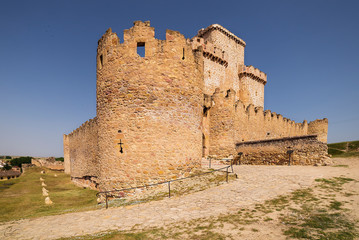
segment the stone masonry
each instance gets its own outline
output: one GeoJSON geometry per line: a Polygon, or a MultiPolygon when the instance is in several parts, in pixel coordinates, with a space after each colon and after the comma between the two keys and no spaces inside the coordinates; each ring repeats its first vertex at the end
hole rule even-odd
{"type": "Polygon", "coordinates": [[[306,135],[304,136],[300,136],[283,138],[254,141],[242,142],[236,144],[236,150],[240,155],[235,156],[234,161],[237,164],[266,165],[324,165],[331,164],[330,158],[322,157],[327,155],[327,144],[319,141],[318,140],[316,135],[306,135]]]}
{"type": "Polygon", "coordinates": [[[65,172],[71,174],[73,181],[79,185],[104,190],[134,186],[187,176],[200,165],[202,157],[227,157],[236,154],[236,144],[249,141],[308,135],[318,135],[318,142],[326,142],[328,123],[327,119],[310,122],[296,123],[268,110],[264,111],[264,87],[267,82],[267,75],[256,68],[244,65],[244,51],[246,43],[222,26],[215,24],[200,30],[194,38],[187,39],[177,31],[166,30],[166,40],[156,40],[154,29],[149,22],[135,21],[133,27],[124,31],[123,41],[109,28],[98,42],[97,57],[97,116],[69,134],[64,136],[64,160],[65,172]],[[144,48],[144,56],[139,52],[144,48]]]}

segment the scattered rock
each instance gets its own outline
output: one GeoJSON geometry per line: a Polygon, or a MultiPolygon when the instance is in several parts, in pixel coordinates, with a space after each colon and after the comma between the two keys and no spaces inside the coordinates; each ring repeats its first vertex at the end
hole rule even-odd
{"type": "Polygon", "coordinates": [[[41,174],[45,174],[45,171],[41,171],[41,174]]]}
{"type": "Polygon", "coordinates": [[[42,190],[42,195],[44,196],[48,196],[48,193],[49,191],[43,187],[42,190]]]}
{"type": "Polygon", "coordinates": [[[44,187],[47,186],[43,181],[41,185],[44,187]]]}
{"type": "Polygon", "coordinates": [[[51,201],[49,197],[46,197],[45,199],[45,203],[46,205],[50,205],[54,203],[51,201]]]}
{"type": "Polygon", "coordinates": [[[54,174],[54,177],[57,177],[57,174],[54,174]]]}
{"type": "Polygon", "coordinates": [[[44,179],[40,177],[40,181],[44,181],[44,179]]]}

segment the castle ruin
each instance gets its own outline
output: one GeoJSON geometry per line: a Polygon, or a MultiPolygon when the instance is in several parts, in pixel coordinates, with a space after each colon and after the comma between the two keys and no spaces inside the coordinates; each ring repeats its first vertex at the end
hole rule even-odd
{"type": "MultiPolygon", "coordinates": [[[[188,176],[193,169],[200,167],[202,157],[211,157],[222,158],[236,155],[239,150],[250,156],[254,148],[245,145],[264,142],[264,148],[272,150],[271,143],[277,144],[282,139],[283,146],[291,145],[298,153],[295,164],[313,164],[325,158],[328,123],[327,119],[298,123],[268,110],[264,111],[264,87],[267,82],[267,75],[256,68],[244,65],[244,51],[246,43],[222,26],[215,24],[200,30],[196,36],[191,39],[187,39],[177,31],[166,30],[166,40],[156,39],[154,29],[149,22],[135,21],[133,27],[124,31],[122,42],[109,28],[98,42],[97,57],[97,115],[69,134],[64,136],[64,156],[65,172],[70,174],[73,181],[79,185],[104,190],[157,182],[162,180],[188,176]],[[144,49],[144,56],[139,56],[139,49],[144,49]]],[[[266,161],[258,162],[253,158],[253,162],[266,165],[266,161]]]]}

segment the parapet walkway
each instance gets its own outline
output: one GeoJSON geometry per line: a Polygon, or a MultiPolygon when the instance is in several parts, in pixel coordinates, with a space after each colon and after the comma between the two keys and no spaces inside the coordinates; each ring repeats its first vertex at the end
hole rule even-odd
{"type": "Polygon", "coordinates": [[[299,166],[255,166],[244,165],[240,166],[234,166],[235,171],[238,175],[239,179],[223,185],[181,197],[177,197],[126,207],[113,208],[51,216],[29,219],[6,223],[0,226],[0,239],[54,239],[79,235],[92,234],[103,231],[110,230],[128,230],[137,225],[148,227],[162,226],[177,221],[185,221],[198,218],[216,216],[222,213],[228,213],[237,211],[241,208],[273,198],[278,195],[287,193],[299,188],[311,186],[316,178],[329,177],[350,174],[355,169],[349,168],[299,166]]]}

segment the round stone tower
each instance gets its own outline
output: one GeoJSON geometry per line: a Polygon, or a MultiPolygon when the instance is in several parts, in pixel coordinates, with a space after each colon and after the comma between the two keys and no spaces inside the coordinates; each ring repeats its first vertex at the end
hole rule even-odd
{"type": "Polygon", "coordinates": [[[194,168],[200,165],[202,150],[202,128],[201,130],[203,91],[203,61],[199,61],[203,54],[199,51],[193,51],[189,42],[178,32],[167,30],[166,35],[166,40],[155,40],[154,28],[150,27],[150,23],[137,21],[132,28],[124,31],[124,42],[120,43],[118,36],[109,29],[99,41],[97,53],[97,98],[98,142],[99,148],[98,153],[100,173],[99,180],[101,190],[127,187],[185,176],[194,168]]]}

